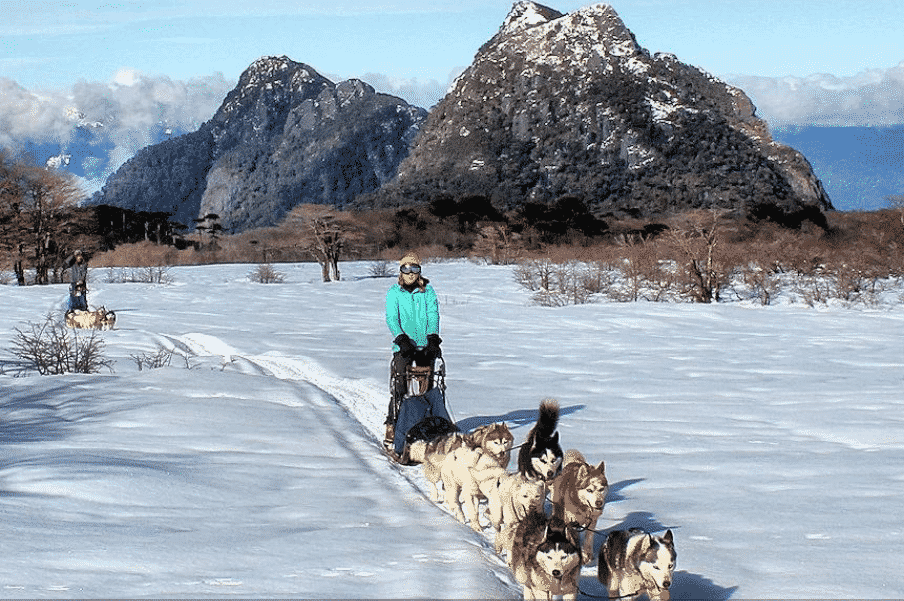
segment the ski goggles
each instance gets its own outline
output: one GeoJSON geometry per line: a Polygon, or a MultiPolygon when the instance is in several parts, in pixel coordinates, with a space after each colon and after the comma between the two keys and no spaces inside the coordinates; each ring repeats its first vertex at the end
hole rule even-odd
{"type": "Polygon", "coordinates": [[[404,274],[414,273],[415,274],[420,274],[421,270],[420,265],[407,264],[400,267],[400,272],[404,274]]]}

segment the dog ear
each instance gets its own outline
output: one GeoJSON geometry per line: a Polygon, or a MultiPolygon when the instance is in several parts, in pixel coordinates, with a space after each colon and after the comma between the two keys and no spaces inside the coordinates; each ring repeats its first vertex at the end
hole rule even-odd
{"type": "Polygon", "coordinates": [[[673,544],[673,537],[672,530],[668,529],[662,539],[662,540],[670,545],[673,544]]]}
{"type": "Polygon", "coordinates": [[[605,465],[604,461],[600,461],[600,462],[597,467],[597,468],[599,471],[604,473],[605,471],[605,465]]]}
{"type": "Polygon", "coordinates": [[[559,438],[559,433],[557,430],[550,438],[549,440],[554,443],[558,444],[559,438]]]}
{"type": "Polygon", "coordinates": [[[578,469],[576,476],[577,480],[583,480],[587,475],[589,471],[589,468],[587,464],[581,464],[578,469]]]}

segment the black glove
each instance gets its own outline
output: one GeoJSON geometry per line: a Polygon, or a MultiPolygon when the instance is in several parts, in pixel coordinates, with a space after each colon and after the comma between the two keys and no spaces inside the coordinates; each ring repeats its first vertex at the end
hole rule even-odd
{"type": "Polygon", "coordinates": [[[399,346],[399,353],[406,358],[411,358],[416,350],[415,346],[409,337],[403,333],[395,338],[394,343],[399,346]]]}
{"type": "Polygon", "coordinates": [[[440,343],[441,345],[442,341],[438,334],[431,334],[427,336],[427,345],[425,349],[425,353],[429,356],[435,358],[441,356],[440,343]]]}

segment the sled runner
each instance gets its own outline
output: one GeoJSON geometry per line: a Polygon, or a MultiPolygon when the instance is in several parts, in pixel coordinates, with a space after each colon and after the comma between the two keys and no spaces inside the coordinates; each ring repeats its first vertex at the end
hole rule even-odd
{"type": "Polygon", "coordinates": [[[433,366],[408,366],[404,375],[397,376],[405,379],[406,394],[395,403],[395,423],[393,444],[390,453],[400,464],[411,465],[407,450],[409,445],[417,440],[429,441],[446,433],[458,430],[448,411],[445,398],[445,361],[438,356],[433,366]]]}

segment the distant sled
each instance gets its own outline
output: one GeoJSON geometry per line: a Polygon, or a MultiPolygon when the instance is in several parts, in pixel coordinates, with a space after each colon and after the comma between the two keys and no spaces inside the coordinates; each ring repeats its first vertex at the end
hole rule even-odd
{"type": "Polygon", "coordinates": [[[116,315],[114,311],[106,309],[102,306],[94,310],[68,310],[64,317],[66,326],[71,328],[82,329],[92,329],[109,330],[114,328],[116,321],[116,315]]]}

